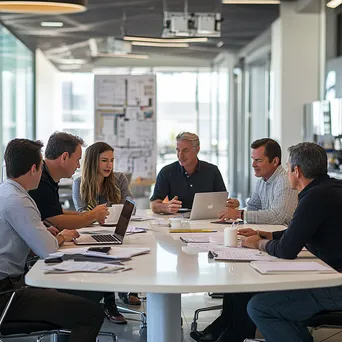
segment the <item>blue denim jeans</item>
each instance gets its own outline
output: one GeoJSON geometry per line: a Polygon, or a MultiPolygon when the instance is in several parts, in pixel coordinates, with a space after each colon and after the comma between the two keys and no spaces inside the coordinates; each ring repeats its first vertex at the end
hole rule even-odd
{"type": "Polygon", "coordinates": [[[261,332],[267,342],[312,342],[313,338],[303,322],[318,313],[324,311],[333,311],[342,310],[342,286],[336,287],[285,291],[281,291],[259,294],[255,295],[249,302],[247,306],[247,310],[250,317],[261,332]]]}

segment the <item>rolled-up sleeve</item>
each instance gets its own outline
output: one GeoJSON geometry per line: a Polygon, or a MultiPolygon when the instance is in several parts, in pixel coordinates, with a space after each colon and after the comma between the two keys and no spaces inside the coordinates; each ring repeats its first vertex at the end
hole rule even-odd
{"type": "Polygon", "coordinates": [[[284,224],[288,225],[298,204],[297,192],[291,189],[290,185],[286,177],[278,177],[278,179],[271,184],[267,184],[266,186],[272,186],[272,188],[268,194],[264,195],[267,199],[268,204],[263,208],[259,208],[256,210],[250,210],[256,208],[259,204],[254,199],[255,196],[252,196],[253,202],[254,203],[248,204],[247,211],[245,211],[244,216],[245,220],[249,223],[264,224],[284,224]]]}

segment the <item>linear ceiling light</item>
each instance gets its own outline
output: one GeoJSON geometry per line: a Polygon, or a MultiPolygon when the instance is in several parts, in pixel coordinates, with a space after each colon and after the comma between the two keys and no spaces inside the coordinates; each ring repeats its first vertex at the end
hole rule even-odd
{"type": "Polygon", "coordinates": [[[185,48],[189,47],[189,44],[187,43],[163,43],[145,42],[136,42],[134,41],[130,43],[133,44],[131,45],[138,46],[155,47],[174,48],[185,48]]]}
{"type": "Polygon", "coordinates": [[[32,0],[20,1],[13,0],[9,1],[0,0],[0,12],[24,13],[43,14],[62,14],[82,12],[86,10],[88,0],[54,0],[36,1],[32,0]]]}
{"type": "Polygon", "coordinates": [[[327,3],[327,7],[331,8],[335,8],[342,4],[342,0],[332,0],[327,3]]]}
{"type": "Polygon", "coordinates": [[[194,42],[192,43],[201,42],[207,42],[209,38],[205,37],[184,38],[156,38],[150,37],[130,36],[125,36],[124,35],[123,40],[130,41],[148,42],[159,43],[189,43],[194,42]]]}
{"type": "Polygon", "coordinates": [[[62,27],[64,26],[63,22],[59,22],[47,21],[43,21],[45,22],[41,22],[41,26],[44,27],[54,27],[52,28],[58,27],[62,27]]]}
{"type": "Polygon", "coordinates": [[[280,0],[222,0],[222,3],[225,4],[280,4],[280,0]]]}
{"type": "Polygon", "coordinates": [[[102,53],[100,52],[96,54],[98,55],[94,55],[93,57],[102,57],[115,58],[119,58],[136,59],[148,59],[149,57],[149,55],[137,54],[125,54],[107,53],[102,53]]]}

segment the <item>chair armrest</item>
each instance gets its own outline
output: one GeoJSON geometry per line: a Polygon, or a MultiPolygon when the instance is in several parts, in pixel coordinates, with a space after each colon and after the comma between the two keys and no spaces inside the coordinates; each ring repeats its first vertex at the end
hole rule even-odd
{"type": "Polygon", "coordinates": [[[0,295],[6,294],[10,294],[11,292],[11,295],[8,301],[7,302],[5,307],[2,313],[1,312],[0,321],[0,328],[7,313],[11,304],[12,303],[16,293],[17,292],[21,291],[26,288],[26,286],[21,288],[15,289],[13,289],[5,291],[0,292],[0,295]]]}

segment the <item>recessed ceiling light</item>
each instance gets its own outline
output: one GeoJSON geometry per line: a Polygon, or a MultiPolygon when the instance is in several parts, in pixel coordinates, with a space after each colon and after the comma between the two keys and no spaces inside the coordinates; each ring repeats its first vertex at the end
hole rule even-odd
{"type": "Polygon", "coordinates": [[[342,0],[332,0],[327,3],[327,7],[331,8],[335,8],[342,4],[342,0]]]}
{"type": "Polygon", "coordinates": [[[3,0],[0,0],[0,12],[26,13],[43,14],[51,14],[74,13],[81,12],[86,10],[88,0],[49,0],[41,1],[29,0],[23,1],[11,0],[7,1],[3,0]]]}
{"type": "Polygon", "coordinates": [[[44,27],[63,27],[64,23],[63,25],[63,22],[59,22],[47,21],[43,21],[45,22],[41,22],[41,26],[44,27]]]}
{"type": "Polygon", "coordinates": [[[131,36],[125,36],[124,35],[123,40],[130,41],[150,42],[159,43],[188,43],[195,42],[193,43],[200,42],[207,42],[209,38],[205,37],[201,37],[185,38],[157,38],[151,37],[131,36]]]}
{"type": "Polygon", "coordinates": [[[134,41],[130,43],[135,46],[140,46],[155,47],[174,48],[185,48],[189,47],[189,44],[187,43],[164,43],[146,42],[138,42],[134,41]]]}
{"type": "Polygon", "coordinates": [[[222,0],[222,3],[225,4],[280,4],[281,1],[279,0],[222,0]]]}

